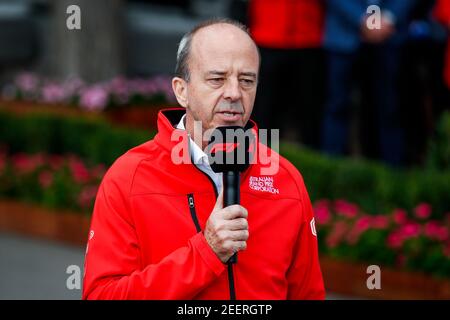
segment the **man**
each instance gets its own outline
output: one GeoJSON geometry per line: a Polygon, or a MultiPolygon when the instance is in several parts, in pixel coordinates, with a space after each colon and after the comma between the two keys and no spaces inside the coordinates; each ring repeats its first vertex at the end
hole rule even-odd
{"type": "Polygon", "coordinates": [[[394,166],[400,166],[404,160],[404,143],[402,128],[397,101],[397,92],[396,85],[399,63],[399,57],[401,45],[406,36],[408,18],[416,0],[328,0],[326,17],[324,45],[327,50],[328,74],[327,86],[328,90],[323,131],[323,151],[333,155],[342,155],[348,150],[350,114],[350,95],[352,72],[357,56],[364,43],[366,51],[374,57],[364,70],[373,80],[371,94],[376,113],[374,121],[376,125],[381,157],[385,162],[394,166]],[[379,20],[374,15],[376,11],[369,10],[372,16],[367,13],[370,5],[377,5],[381,10],[381,15],[378,26],[374,26],[373,22],[379,20]]]}
{"type": "Polygon", "coordinates": [[[154,139],[131,150],[117,160],[105,176],[98,192],[92,220],[85,264],[83,299],[324,299],[324,289],[319,263],[312,207],[304,184],[298,171],[284,159],[279,158],[279,171],[271,177],[261,177],[262,163],[253,163],[241,176],[241,204],[223,208],[220,175],[213,172],[204,153],[205,141],[194,141],[196,121],[204,130],[233,125],[256,129],[255,124],[249,120],[255,98],[259,66],[259,58],[256,46],[242,25],[228,20],[215,20],[201,24],[182,38],[177,55],[177,75],[173,80],[173,90],[182,109],[173,109],[160,112],[158,120],[158,133],[154,139]],[[189,148],[191,163],[173,161],[180,143],[189,148]],[[255,188],[253,183],[260,180],[271,181],[270,188],[255,188]],[[236,251],[238,255],[237,264],[226,264],[236,251]]]}

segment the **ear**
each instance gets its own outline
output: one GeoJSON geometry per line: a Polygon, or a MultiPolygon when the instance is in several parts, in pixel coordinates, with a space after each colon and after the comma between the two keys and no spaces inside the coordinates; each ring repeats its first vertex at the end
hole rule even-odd
{"type": "Polygon", "coordinates": [[[183,79],[178,77],[174,77],[172,80],[172,88],[178,102],[182,107],[186,108],[188,104],[187,93],[187,82],[183,79]]]}

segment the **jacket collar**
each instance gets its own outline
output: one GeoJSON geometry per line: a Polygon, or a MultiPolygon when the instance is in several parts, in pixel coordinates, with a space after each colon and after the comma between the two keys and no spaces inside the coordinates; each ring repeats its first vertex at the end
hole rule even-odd
{"type": "MultiPolygon", "coordinates": [[[[189,150],[189,137],[187,131],[175,128],[185,113],[186,112],[184,108],[167,108],[159,111],[158,115],[157,124],[158,132],[154,139],[156,143],[170,154],[175,147],[180,148],[180,143],[182,143],[182,147],[185,150],[189,150]]],[[[258,131],[256,123],[252,120],[249,120],[245,128],[246,129],[252,129],[256,138],[254,143],[258,144],[258,131]]],[[[251,164],[249,169],[245,170],[247,174],[252,166],[251,164]]]]}
{"type": "Polygon", "coordinates": [[[172,149],[181,142],[186,143],[188,136],[186,131],[182,130],[176,129],[176,126],[182,117],[185,113],[185,108],[170,108],[158,111],[157,126],[158,132],[154,139],[157,144],[164,149],[170,153],[172,149]],[[176,135],[177,139],[173,142],[175,136],[173,131],[178,130],[176,135]]]}
{"type": "MultiPolygon", "coordinates": [[[[155,140],[160,146],[169,151],[171,151],[173,147],[178,144],[180,140],[172,141],[173,134],[175,130],[179,131],[176,136],[183,136],[185,139],[188,136],[186,131],[175,128],[185,113],[186,112],[184,108],[169,108],[160,110],[158,114],[157,124],[158,132],[156,136],[155,135],[155,140]]],[[[256,124],[253,120],[249,120],[244,129],[253,129],[257,143],[257,135],[258,129],[256,124]]]]}

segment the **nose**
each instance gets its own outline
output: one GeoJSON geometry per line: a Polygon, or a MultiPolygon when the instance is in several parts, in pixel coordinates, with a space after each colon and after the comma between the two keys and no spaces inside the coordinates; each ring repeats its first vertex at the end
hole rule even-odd
{"type": "Polygon", "coordinates": [[[229,78],[226,82],[226,84],[224,90],[224,95],[223,93],[224,98],[229,100],[233,102],[238,100],[242,98],[241,88],[240,88],[238,79],[229,78]]]}

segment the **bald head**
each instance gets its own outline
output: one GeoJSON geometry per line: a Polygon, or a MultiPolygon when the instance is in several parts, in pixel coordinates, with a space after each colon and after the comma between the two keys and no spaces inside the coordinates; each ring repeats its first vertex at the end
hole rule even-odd
{"type": "Polygon", "coordinates": [[[220,126],[239,126],[244,127],[250,117],[253,107],[256,94],[260,60],[258,49],[244,26],[236,22],[227,20],[214,20],[202,24],[183,37],[178,51],[177,62],[177,74],[172,80],[172,86],[177,100],[182,107],[186,108],[186,129],[193,137],[194,122],[198,121],[202,123],[202,127],[205,131],[220,126]]]}
{"type": "Polygon", "coordinates": [[[196,26],[189,32],[185,34],[180,42],[177,53],[177,59],[175,75],[189,82],[191,76],[190,67],[191,58],[196,56],[200,53],[202,48],[211,49],[215,51],[220,50],[223,55],[228,54],[230,50],[227,50],[228,45],[233,44],[242,46],[256,53],[259,66],[260,60],[260,55],[258,47],[250,36],[246,26],[234,20],[220,18],[206,21],[196,26]]]}

